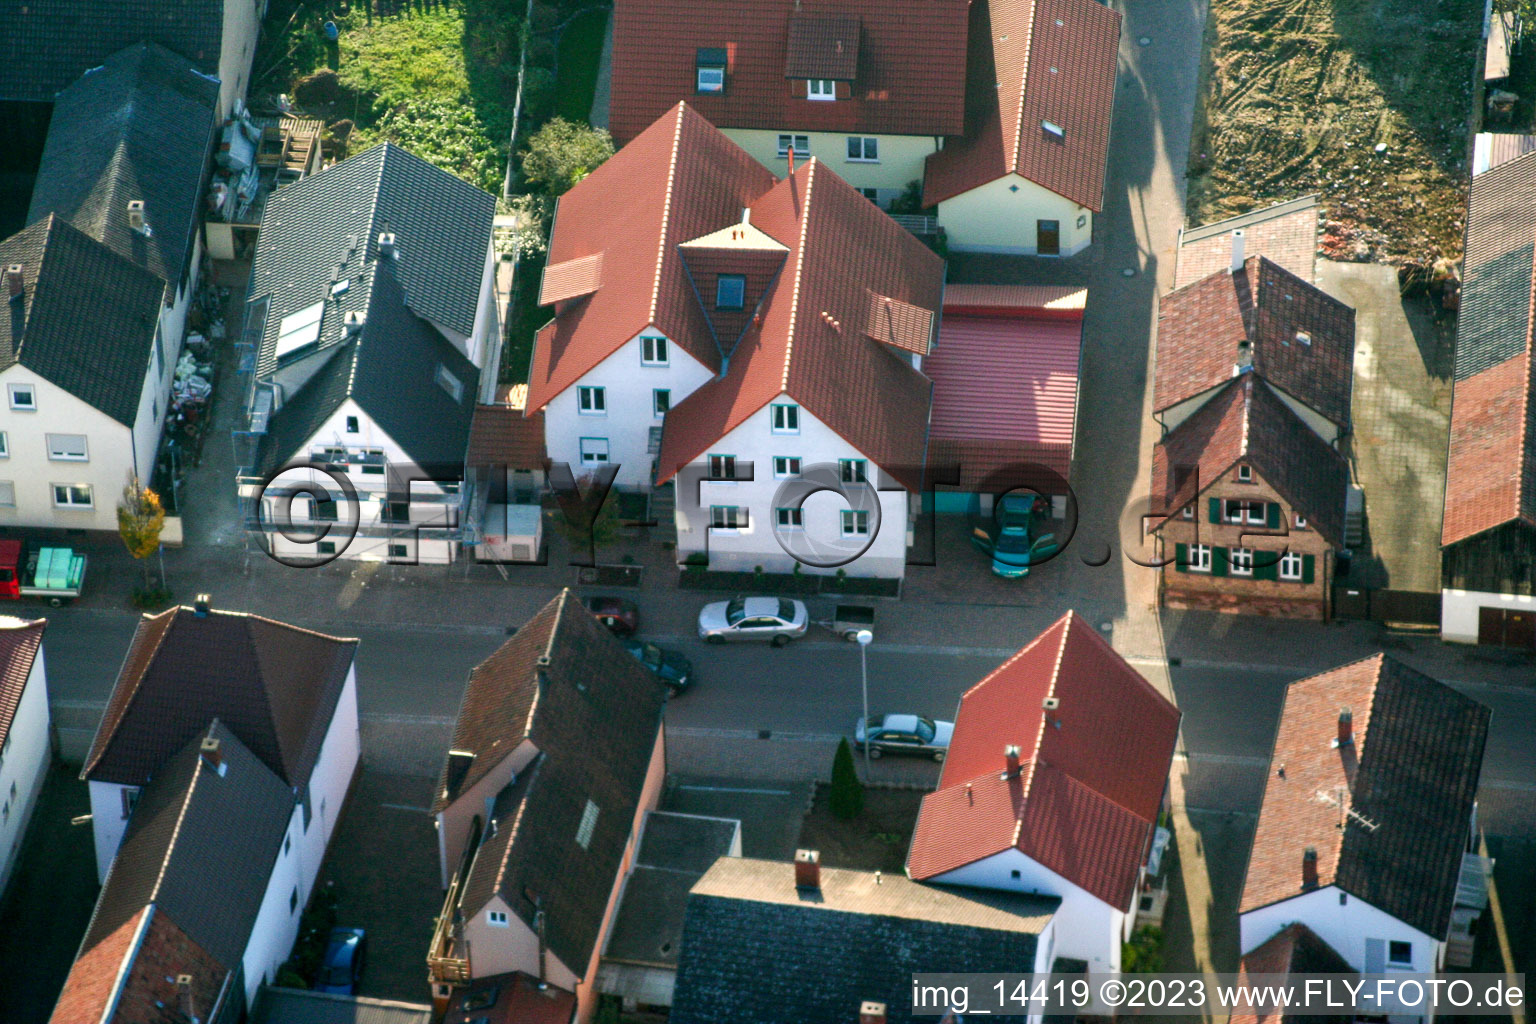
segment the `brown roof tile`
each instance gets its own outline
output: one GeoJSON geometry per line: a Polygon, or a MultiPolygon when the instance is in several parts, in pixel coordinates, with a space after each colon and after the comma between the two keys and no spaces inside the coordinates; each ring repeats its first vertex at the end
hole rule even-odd
{"type": "Polygon", "coordinates": [[[1160,301],[1153,411],[1160,412],[1232,379],[1246,343],[1254,371],[1272,386],[1307,405],[1340,427],[1349,425],[1354,345],[1354,310],[1266,258],[1257,256],[1246,259],[1242,273],[1218,272],[1163,297],[1160,301]]]}
{"type": "Polygon", "coordinates": [[[166,760],[216,717],[222,720],[268,767],[293,787],[307,784],[349,671],[358,641],[332,637],[258,616],[216,610],[201,618],[191,608],[179,607],[141,619],[85,762],[81,778],[142,786],[166,760]]]}
{"type": "Polygon", "coordinates": [[[537,469],[542,467],[547,459],[544,429],[544,413],[540,411],[525,416],[523,409],[510,405],[477,405],[474,412],[466,461],[470,468],[501,467],[516,469],[537,469]]]}
{"type": "Polygon", "coordinates": [[[46,620],[25,620],[8,616],[0,616],[0,745],[4,744],[17,711],[46,629],[46,620]]]}
{"type": "MultiPolygon", "coordinates": [[[[1270,986],[1277,983],[1271,978],[1259,979],[1263,976],[1354,973],[1344,959],[1304,924],[1296,923],[1288,925],[1239,961],[1238,984],[1270,986]]],[[[1309,1024],[1346,1024],[1354,1019],[1350,1013],[1331,1016],[1314,1014],[1290,1014],[1276,1008],[1262,1013],[1255,1008],[1234,1009],[1228,1024],[1277,1024],[1288,1019],[1304,1021],[1309,1024]]]]}
{"type": "Polygon", "coordinates": [[[714,124],[727,128],[956,136],[964,131],[967,10],[966,0],[760,0],[750,3],[723,3],[718,0],[620,0],[615,5],[611,130],[620,144],[631,140],[683,99],[714,124]],[[789,79],[811,69],[824,70],[817,77],[852,80],[848,98],[829,102],[793,96],[789,79]],[[699,49],[723,49],[727,55],[726,84],[721,94],[696,93],[696,55],[699,49]]]}
{"type": "Polygon", "coordinates": [[[1180,712],[1124,661],[1083,618],[1069,612],[963,696],[938,791],[924,798],[908,861],[908,872],[914,879],[933,879],[962,866],[1014,847],[1113,906],[1128,906],[1161,804],[1178,732],[1180,712]],[[1007,774],[1004,747],[1021,746],[1020,772],[1007,774]],[[1054,711],[1043,708],[1047,696],[1060,701],[1054,711]]]}
{"type": "Polygon", "coordinates": [[[557,263],[547,263],[542,276],[538,301],[539,305],[550,305],[558,302],[591,294],[601,286],[603,253],[599,252],[590,255],[557,263]]]}
{"type": "Polygon", "coordinates": [[[1233,229],[1243,229],[1245,254],[1265,257],[1305,281],[1314,282],[1318,243],[1319,208],[1315,196],[1308,196],[1185,231],[1179,248],[1175,287],[1182,288],[1230,267],[1233,229]]]}
{"type": "Polygon", "coordinates": [[[176,979],[183,974],[192,976],[194,1004],[205,1012],[212,1007],[229,971],[185,934],[172,919],[152,905],[141,908],[102,939],[85,949],[70,969],[49,1024],[97,1024],[113,1005],[112,1024],[132,1024],[165,1021],[170,1008],[181,1005],[176,979]]]}
{"type": "Polygon", "coordinates": [[[1319,886],[1334,885],[1426,934],[1441,939],[1447,932],[1463,853],[1466,847],[1490,716],[1488,708],[1382,654],[1292,683],[1286,694],[1239,907],[1242,914],[1304,893],[1302,867],[1304,850],[1316,849],[1319,886]],[[1352,742],[1334,747],[1341,707],[1352,713],[1352,742]]]}
{"type": "Polygon", "coordinates": [[[1536,401],[1531,400],[1536,391],[1536,362],[1529,351],[1454,384],[1442,543],[1449,546],[1516,519],[1536,527],[1536,401]]]}
{"type": "Polygon", "coordinates": [[[923,201],[928,207],[1013,172],[1096,212],[1102,209],[1110,125],[1114,99],[1121,17],[1108,6],[1089,0],[975,0],[971,16],[965,135],[927,158],[923,201]],[[1043,128],[1046,121],[1064,130],[1058,139],[1043,128]]]}

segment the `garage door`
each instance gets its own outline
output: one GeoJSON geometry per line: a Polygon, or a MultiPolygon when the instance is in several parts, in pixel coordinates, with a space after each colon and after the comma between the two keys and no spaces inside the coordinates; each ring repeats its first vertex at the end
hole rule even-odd
{"type": "Polygon", "coordinates": [[[1529,649],[1536,649],[1536,613],[1526,611],[1498,608],[1482,607],[1479,611],[1479,644],[1529,649]]]}

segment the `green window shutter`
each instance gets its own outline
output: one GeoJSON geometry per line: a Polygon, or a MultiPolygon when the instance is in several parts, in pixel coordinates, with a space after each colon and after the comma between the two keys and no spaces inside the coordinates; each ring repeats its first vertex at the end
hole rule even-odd
{"type": "Polygon", "coordinates": [[[1315,574],[1315,556],[1307,554],[1302,557],[1303,564],[1302,567],[1302,582],[1305,584],[1310,584],[1314,582],[1315,574]]]}
{"type": "Polygon", "coordinates": [[[1221,520],[1221,499],[1213,497],[1209,499],[1209,522],[1218,524],[1221,520]]]}
{"type": "Polygon", "coordinates": [[[1178,572],[1188,572],[1188,545],[1180,543],[1176,545],[1176,558],[1175,567],[1178,572]]]}
{"type": "Polygon", "coordinates": [[[1223,547],[1213,547],[1211,561],[1211,576],[1226,577],[1228,564],[1227,549],[1223,547]]]}
{"type": "Polygon", "coordinates": [[[1278,529],[1280,525],[1280,504],[1272,502],[1266,504],[1266,518],[1267,528],[1273,530],[1278,529]]]}
{"type": "MultiPolygon", "coordinates": [[[[1255,579],[1273,581],[1278,579],[1278,561],[1280,556],[1278,552],[1255,550],[1253,556],[1253,575],[1255,579]]],[[[1272,504],[1270,508],[1276,508],[1272,504]]]]}

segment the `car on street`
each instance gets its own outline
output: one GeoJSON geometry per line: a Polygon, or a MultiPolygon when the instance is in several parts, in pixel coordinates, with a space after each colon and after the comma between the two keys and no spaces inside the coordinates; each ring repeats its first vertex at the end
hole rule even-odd
{"type": "Polygon", "coordinates": [[[991,556],[993,573],[1004,578],[1021,578],[1028,575],[1032,564],[1055,552],[1058,547],[1054,533],[1034,536],[1035,521],[1045,518],[1049,506],[1043,499],[1031,494],[1012,493],[1002,496],[991,520],[975,527],[971,541],[979,549],[991,556]]]}
{"type": "Polygon", "coordinates": [[[854,747],[861,752],[868,742],[870,758],[878,758],[886,754],[917,754],[942,762],[946,755],[953,731],[953,723],[909,714],[872,715],[867,721],[856,721],[854,733],[854,747]]]}
{"type": "Polygon", "coordinates": [[[616,635],[623,637],[631,636],[639,627],[639,611],[637,606],[632,600],[610,595],[594,595],[584,598],[583,603],[599,622],[616,635]]]}
{"type": "Polygon", "coordinates": [[[362,974],[366,955],[366,932],[360,928],[333,927],[315,986],[315,991],[345,995],[354,994],[362,974]]]}
{"type": "Polygon", "coordinates": [[[692,681],[693,671],[691,662],[683,655],[648,641],[626,640],[624,646],[675,696],[687,688],[692,681]]]}
{"type": "Polygon", "coordinates": [[[776,646],[782,646],[805,635],[809,622],[806,606],[799,600],[757,596],[750,596],[706,605],[698,616],[698,634],[702,640],[713,643],[743,640],[767,641],[776,646]]]}

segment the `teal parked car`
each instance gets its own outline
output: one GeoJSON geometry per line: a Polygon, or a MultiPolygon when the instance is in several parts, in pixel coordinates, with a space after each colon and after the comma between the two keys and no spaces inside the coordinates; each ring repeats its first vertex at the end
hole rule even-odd
{"type": "Polygon", "coordinates": [[[1048,518],[1048,506],[1043,498],[1030,494],[1012,493],[1004,496],[996,505],[992,519],[973,528],[972,542],[978,549],[991,556],[993,573],[1004,578],[1021,578],[1028,575],[1031,566],[1059,549],[1054,532],[1035,536],[1035,523],[1048,518]]]}

